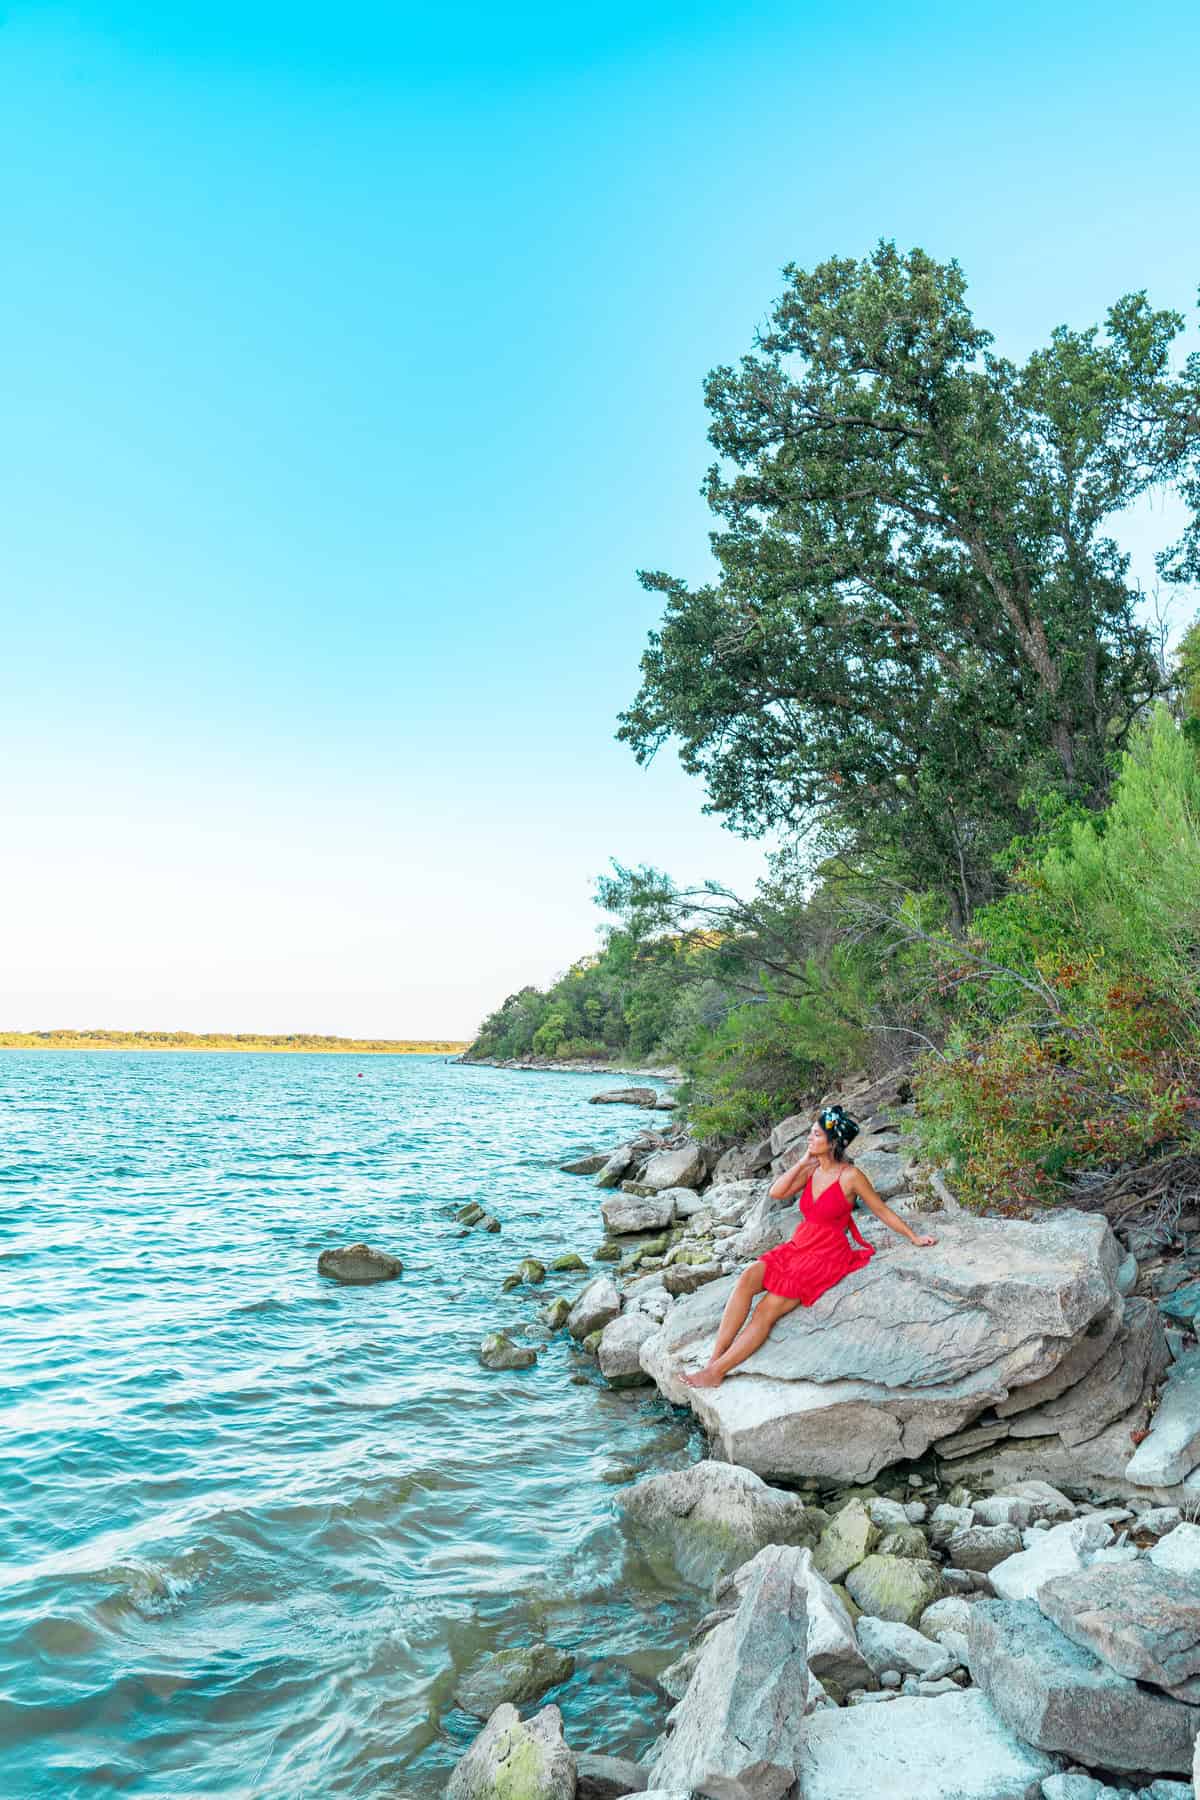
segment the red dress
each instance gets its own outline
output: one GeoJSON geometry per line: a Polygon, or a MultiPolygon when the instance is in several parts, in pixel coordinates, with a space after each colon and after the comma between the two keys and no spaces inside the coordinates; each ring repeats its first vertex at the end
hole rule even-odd
{"type": "Polygon", "coordinates": [[[865,1266],[875,1252],[862,1236],[852,1218],[852,1206],[838,1177],[815,1198],[812,1193],[813,1179],[811,1175],[798,1203],[802,1219],[790,1240],[761,1256],[765,1289],[770,1292],[809,1305],[851,1272],[865,1266]],[[860,1247],[854,1250],[846,1236],[847,1229],[860,1247]]]}

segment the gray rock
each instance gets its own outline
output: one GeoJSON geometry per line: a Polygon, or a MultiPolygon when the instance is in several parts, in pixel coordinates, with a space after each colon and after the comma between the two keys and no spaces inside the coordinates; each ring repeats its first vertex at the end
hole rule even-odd
{"type": "Polygon", "coordinates": [[[751,1572],[735,1615],[716,1627],[705,1641],[692,1681],[672,1714],[673,1730],[648,1761],[647,1774],[652,1785],[690,1790],[712,1771],[735,1778],[760,1761],[794,1768],[803,1734],[809,1676],[806,1660],[807,1626],[804,1587],[783,1558],[767,1558],[751,1572]]]}
{"type": "Polygon", "coordinates": [[[1124,1296],[1131,1294],[1136,1286],[1138,1277],[1138,1264],[1134,1255],[1130,1253],[1125,1256],[1118,1269],[1116,1280],[1119,1293],[1124,1296]]]}
{"type": "Polygon", "coordinates": [[[656,1152],[648,1161],[640,1178],[643,1184],[656,1192],[676,1187],[696,1188],[705,1176],[705,1163],[703,1153],[696,1144],[687,1144],[678,1149],[667,1149],[656,1152]]]}
{"type": "Polygon", "coordinates": [[[930,1557],[930,1544],[924,1532],[917,1526],[907,1524],[890,1531],[880,1539],[877,1547],[879,1555],[907,1557],[926,1560],[930,1557]]]}
{"type": "Polygon", "coordinates": [[[610,1158],[611,1152],[597,1152],[566,1162],[560,1166],[561,1172],[580,1176],[596,1174],[605,1167],[610,1158]]]}
{"type": "Polygon", "coordinates": [[[571,1304],[565,1297],[560,1296],[554,1298],[538,1310],[537,1316],[540,1322],[553,1331],[557,1331],[565,1325],[571,1310],[571,1304]]]}
{"type": "Polygon", "coordinates": [[[704,1195],[704,1206],[711,1213],[716,1224],[722,1226],[735,1226],[743,1223],[756,1202],[767,1194],[767,1186],[762,1182],[747,1179],[714,1184],[704,1195]]]}
{"type": "Polygon", "coordinates": [[[602,1203],[601,1212],[606,1230],[614,1234],[623,1234],[660,1230],[670,1225],[674,1217],[674,1203],[669,1195],[652,1194],[641,1197],[618,1191],[609,1194],[602,1203]]]}
{"type": "Polygon", "coordinates": [[[808,1800],[983,1800],[1036,1800],[1041,1780],[1055,1771],[1057,1760],[1021,1742],[982,1693],[970,1690],[935,1699],[899,1697],[887,1705],[885,1719],[876,1719],[869,1705],[818,1712],[809,1717],[797,1767],[799,1792],[808,1800]]]}
{"type": "Polygon", "coordinates": [[[612,1388],[623,1388],[645,1385],[650,1381],[639,1361],[641,1346],[658,1328],[658,1322],[648,1313],[639,1309],[627,1311],[605,1327],[598,1346],[598,1359],[601,1373],[612,1388]]]}
{"type": "Polygon", "coordinates": [[[364,1243],[358,1242],[349,1245],[326,1250],[319,1255],[317,1267],[320,1275],[344,1284],[357,1285],[396,1279],[403,1273],[403,1265],[399,1258],[373,1249],[364,1243]]]}
{"type": "Polygon", "coordinates": [[[453,1771],[445,1790],[446,1800],[574,1800],[576,1788],[576,1759],[563,1739],[561,1715],[557,1707],[549,1704],[523,1723],[515,1707],[505,1703],[498,1707],[453,1771]]]}
{"type": "Polygon", "coordinates": [[[881,1199],[889,1200],[901,1193],[911,1179],[912,1161],[907,1155],[881,1150],[868,1150],[863,1153],[854,1153],[854,1162],[873,1184],[881,1199]]]}
{"type": "Polygon", "coordinates": [[[1074,1518],[1078,1509],[1072,1501],[1058,1489],[1047,1482],[1039,1479],[1025,1479],[1013,1483],[1006,1491],[1033,1507],[1030,1523],[1036,1523],[1043,1520],[1053,1523],[1068,1521],[1074,1518]]]}
{"type": "Polygon", "coordinates": [[[698,1264],[676,1264],[666,1269],[663,1276],[663,1285],[668,1294],[677,1297],[692,1293],[713,1281],[720,1279],[723,1272],[721,1263],[715,1261],[698,1264]]]}
{"type": "Polygon", "coordinates": [[[486,1719],[505,1701],[515,1706],[539,1698],[551,1688],[570,1678],[575,1669],[575,1658],[568,1653],[543,1642],[496,1653],[487,1657],[478,1668],[459,1678],[454,1690],[455,1701],[463,1710],[486,1719]]]}
{"type": "Polygon", "coordinates": [[[595,1185],[602,1189],[616,1189],[635,1159],[632,1146],[626,1145],[615,1150],[607,1159],[595,1178],[595,1185]]]}
{"type": "Polygon", "coordinates": [[[750,1208],[739,1231],[728,1241],[731,1255],[741,1262],[753,1260],[789,1237],[799,1222],[797,1203],[794,1199],[780,1202],[771,1199],[769,1192],[760,1197],[750,1208]]]}
{"type": "Polygon", "coordinates": [[[862,1612],[876,1618],[913,1625],[929,1605],[943,1594],[943,1587],[940,1572],[934,1564],[913,1559],[890,1557],[872,1554],[848,1573],[845,1585],[850,1595],[862,1612]]]}
{"type": "Polygon", "coordinates": [[[828,1582],[841,1582],[848,1571],[863,1561],[879,1542],[880,1532],[862,1501],[852,1499],[830,1521],[823,1531],[814,1556],[814,1566],[828,1582]]]}
{"type": "Polygon", "coordinates": [[[1147,1486],[1167,1487],[1179,1482],[1200,1464],[1200,1349],[1181,1356],[1170,1367],[1148,1435],[1136,1449],[1127,1467],[1127,1481],[1147,1486]]]}
{"type": "Polygon", "coordinates": [[[795,1114],[786,1118],[774,1127],[770,1135],[770,1153],[773,1158],[782,1157],[789,1149],[794,1152],[794,1160],[800,1160],[804,1153],[804,1146],[813,1124],[813,1117],[809,1114],[795,1114]]]}
{"type": "Polygon", "coordinates": [[[528,1346],[519,1346],[504,1332],[493,1332],[484,1337],[479,1347],[478,1358],[483,1367],[492,1371],[519,1370],[534,1366],[538,1360],[536,1350],[528,1346]]]}
{"type": "Polygon", "coordinates": [[[616,1504],[630,1520],[669,1539],[677,1566],[700,1581],[710,1580],[753,1556],[767,1544],[814,1545],[826,1516],[809,1508],[796,1496],[770,1487],[750,1471],[730,1464],[704,1460],[682,1469],[648,1477],[616,1495],[616,1504]]]}
{"type": "Polygon", "coordinates": [[[972,1609],[968,1651],[973,1679],[1022,1738],[1045,1750],[1062,1752],[1080,1761],[1117,1769],[1190,1769],[1195,1722],[1188,1708],[1165,1698],[1150,1696],[1068,1638],[1030,1602],[983,1600],[972,1609]]]}
{"type": "Polygon", "coordinates": [[[1200,1581],[1200,1526],[1190,1522],[1178,1524],[1164,1535],[1148,1553],[1148,1561],[1164,1572],[1195,1581],[1200,1581]]]}
{"type": "Polygon", "coordinates": [[[646,1772],[632,1759],[585,1753],[577,1757],[577,1780],[575,1800],[620,1800],[620,1797],[642,1791],[646,1782],[646,1772]]]}
{"type": "Polygon", "coordinates": [[[909,1522],[907,1508],[898,1501],[882,1497],[873,1497],[867,1501],[867,1508],[871,1521],[883,1532],[901,1527],[909,1522]]]}
{"type": "Polygon", "coordinates": [[[858,1644],[854,1622],[840,1595],[816,1569],[812,1552],[806,1548],[771,1545],[767,1546],[718,1585],[714,1593],[719,1606],[729,1606],[734,1596],[740,1602],[753,1571],[765,1562],[785,1562],[791,1579],[804,1589],[807,1622],[806,1659],[810,1672],[821,1681],[831,1681],[844,1691],[871,1679],[871,1668],[858,1644]]]}
{"type": "Polygon", "coordinates": [[[1063,1394],[1008,1421],[1012,1437],[1056,1435],[1070,1448],[1096,1437],[1152,1389],[1169,1363],[1160,1315],[1150,1301],[1133,1299],[1126,1302],[1124,1320],[1110,1347],[1086,1375],[1063,1394]]]}
{"type": "Polygon", "coordinates": [[[668,1199],[672,1202],[675,1216],[677,1220],[690,1220],[706,1208],[707,1199],[693,1189],[684,1187],[675,1187],[660,1190],[660,1198],[664,1201],[668,1199]]]}
{"type": "MultiPolygon", "coordinates": [[[[711,1773],[700,1781],[693,1791],[697,1800],[781,1800],[794,1785],[794,1771],[789,1767],[760,1761],[746,1769],[736,1779],[711,1773]]],[[[811,1683],[814,1688],[820,1684],[811,1683]]]]}
{"type": "MultiPolygon", "coordinates": [[[[1181,1523],[1182,1515],[1179,1508],[1172,1506],[1162,1506],[1149,1509],[1138,1518],[1138,1528],[1161,1538],[1172,1532],[1181,1523]]],[[[1200,1531],[1197,1536],[1200,1543],[1200,1531]]]]}
{"type": "Polygon", "coordinates": [[[1020,1529],[1030,1526],[1034,1519],[1034,1507],[1032,1502],[1012,1495],[1002,1494],[982,1498],[971,1503],[971,1510],[976,1524],[987,1526],[1011,1525],[1020,1529]]]}
{"type": "MultiPolygon", "coordinates": [[[[1117,1566],[1103,1565],[1049,1581],[1040,1588],[1037,1599],[1041,1611],[1073,1641],[1125,1677],[1177,1692],[1187,1685],[1189,1698],[1200,1700],[1200,1614],[1200,1586],[1154,1564],[1147,1558],[1117,1566]]],[[[1159,1767],[1179,1768],[1178,1762],[1159,1767]]]]}
{"type": "Polygon", "coordinates": [[[1043,1782],[1041,1791],[1044,1800],[1105,1800],[1113,1791],[1088,1775],[1068,1773],[1049,1777],[1043,1782]]]}
{"type": "Polygon", "coordinates": [[[1124,1324],[1125,1310],[1123,1300],[1115,1292],[1113,1304],[1090,1323],[1086,1330],[1079,1334],[1056,1367],[1037,1381],[1021,1386],[996,1406],[998,1417],[1009,1418],[1055,1400],[1083,1379],[1108,1351],[1124,1324]]]}
{"type": "Polygon", "coordinates": [[[905,1674],[933,1677],[948,1673],[955,1660],[947,1654],[945,1648],[908,1626],[896,1622],[863,1616],[858,1622],[857,1629],[859,1648],[873,1671],[881,1677],[884,1670],[893,1669],[905,1674]]]}
{"type": "Polygon", "coordinates": [[[765,1345],[716,1389],[692,1389],[681,1380],[684,1370],[706,1361],[730,1284],[717,1281],[681,1303],[643,1354],[644,1365],[670,1400],[691,1406],[727,1458],[763,1472],[868,1481],[882,1466],[919,1455],[932,1443],[951,1435],[1018,1386],[1050,1372],[1096,1315],[1112,1310],[1117,1243],[1102,1217],[1065,1211],[1034,1223],[960,1216],[939,1220],[938,1246],[933,1250],[885,1243],[883,1228],[868,1220],[863,1229],[880,1244],[880,1253],[808,1307],[798,1308],[778,1323],[765,1345]]]}
{"type": "Polygon", "coordinates": [[[943,1631],[950,1630],[964,1634],[968,1632],[972,1606],[961,1595],[949,1595],[932,1603],[921,1615],[918,1626],[919,1631],[928,1638],[938,1639],[943,1631]]]}
{"type": "Polygon", "coordinates": [[[955,1506],[948,1503],[943,1503],[935,1507],[929,1522],[929,1537],[935,1547],[944,1547],[956,1533],[970,1529],[976,1521],[973,1509],[969,1506],[955,1506]]]}
{"type": "Polygon", "coordinates": [[[1022,1550],[1022,1537],[1019,1529],[1013,1525],[973,1525],[953,1534],[946,1543],[946,1552],[954,1566],[985,1573],[1022,1550]]]}
{"type": "Polygon", "coordinates": [[[567,1318],[567,1328],[572,1336],[580,1340],[605,1327],[620,1313],[621,1297],[613,1281],[608,1276],[600,1275],[587,1284],[575,1301],[567,1318]]]}
{"type": "Polygon", "coordinates": [[[655,1108],[658,1098],[658,1092],[655,1088],[634,1086],[621,1089],[609,1090],[588,1096],[590,1104],[625,1104],[649,1108],[655,1108]]]}
{"type": "Polygon", "coordinates": [[[993,1567],[988,1575],[993,1591],[999,1598],[1013,1601],[1035,1599],[1044,1584],[1057,1577],[1077,1573],[1087,1567],[1096,1552],[1113,1542],[1112,1529],[1102,1522],[1082,1518],[1053,1526],[1040,1533],[1037,1543],[993,1567]]]}

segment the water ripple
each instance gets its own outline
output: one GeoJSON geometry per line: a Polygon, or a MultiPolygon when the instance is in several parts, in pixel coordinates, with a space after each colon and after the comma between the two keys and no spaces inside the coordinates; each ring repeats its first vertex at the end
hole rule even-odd
{"type": "Polygon", "coordinates": [[[466,1070],[428,1059],[352,1058],[0,1052],[0,1282],[7,1326],[0,1348],[0,1792],[14,1800],[114,1796],[383,1800],[398,1793],[430,1800],[479,1724],[454,1706],[454,1681],[484,1653],[543,1635],[575,1653],[577,1674],[554,1693],[576,1746],[637,1754],[666,1711],[652,1676],[679,1648],[696,1607],[616,1529],[606,1471],[696,1455],[692,1431],[654,1397],[570,1384],[581,1354],[533,1327],[535,1307],[581,1278],[502,1296],[498,1284],[524,1253],[588,1252],[598,1240],[594,1189],[558,1173],[558,1161],[611,1140],[615,1125],[585,1104],[600,1078],[466,1070]],[[319,1249],[353,1237],[376,1242],[403,1256],[405,1277],[382,1287],[339,1290],[315,1276],[319,1249]],[[473,1357],[480,1336],[500,1323],[540,1343],[534,1371],[488,1375],[473,1357]],[[453,1212],[477,1199],[503,1219],[503,1233],[462,1235],[453,1212]]]}

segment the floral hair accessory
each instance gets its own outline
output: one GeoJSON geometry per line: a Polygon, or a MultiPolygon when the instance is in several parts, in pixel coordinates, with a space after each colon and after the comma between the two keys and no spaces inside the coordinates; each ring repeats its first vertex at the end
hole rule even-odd
{"type": "Polygon", "coordinates": [[[827,1135],[836,1145],[839,1151],[843,1151],[859,1132],[859,1125],[839,1104],[824,1108],[819,1114],[817,1122],[827,1135]]]}

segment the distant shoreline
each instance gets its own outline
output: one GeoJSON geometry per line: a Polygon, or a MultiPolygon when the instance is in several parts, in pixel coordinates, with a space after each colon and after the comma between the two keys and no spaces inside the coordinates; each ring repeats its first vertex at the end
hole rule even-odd
{"type": "Polygon", "coordinates": [[[367,1055],[459,1054],[469,1046],[458,1040],[356,1040],[295,1034],[278,1036],[243,1034],[141,1033],[56,1031],[52,1032],[0,1032],[0,1049],[108,1051],[241,1053],[367,1055]]]}

